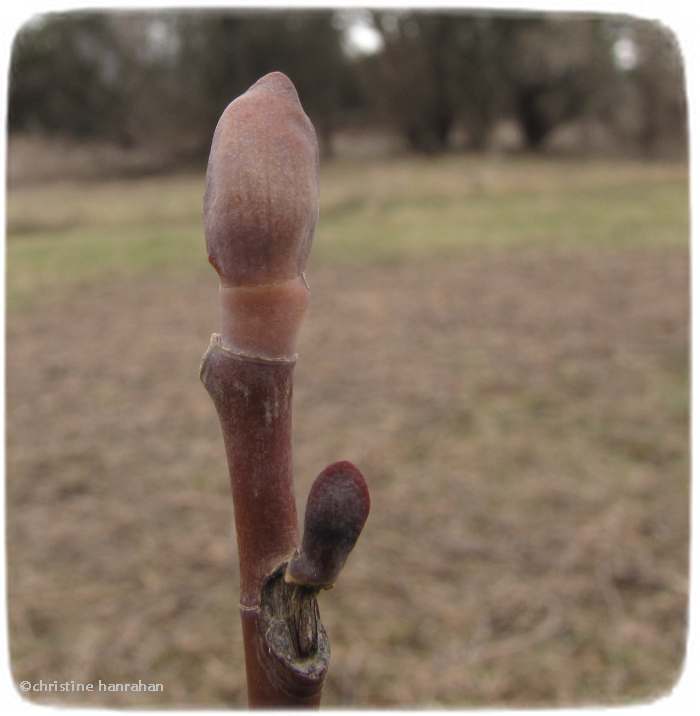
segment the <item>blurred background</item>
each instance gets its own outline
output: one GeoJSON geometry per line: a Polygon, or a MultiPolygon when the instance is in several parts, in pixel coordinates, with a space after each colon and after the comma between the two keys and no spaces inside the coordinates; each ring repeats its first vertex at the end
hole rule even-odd
{"type": "Polygon", "coordinates": [[[36,694],[38,700],[90,705],[223,707],[246,705],[237,597],[238,574],[229,485],[218,420],[198,377],[199,360],[217,323],[216,277],[207,265],[201,226],[203,179],[213,129],[226,104],[269,70],[283,70],[293,80],[322,144],[321,217],[309,270],[313,301],[301,338],[295,389],[295,464],[299,513],[314,476],[332,460],[352,459],[368,478],[374,505],[366,528],[336,588],[319,599],[334,653],[323,699],[327,706],[549,706],[626,703],[651,699],[671,689],[685,653],[688,535],[688,192],[685,100],[681,58],[672,36],[657,24],[624,17],[355,10],[307,12],[113,12],[40,15],[16,36],[11,62],[7,212],[7,532],[11,654],[15,681],[163,682],[163,693],[36,694]]]}

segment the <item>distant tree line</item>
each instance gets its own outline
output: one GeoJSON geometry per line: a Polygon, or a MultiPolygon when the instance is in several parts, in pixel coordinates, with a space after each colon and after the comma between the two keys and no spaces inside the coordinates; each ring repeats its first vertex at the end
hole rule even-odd
{"type": "Polygon", "coordinates": [[[277,68],[292,77],[317,128],[324,152],[331,155],[336,131],[349,127],[382,128],[399,134],[411,150],[429,153],[458,148],[480,150],[490,147],[495,127],[505,120],[518,127],[524,148],[543,150],[556,128],[581,121],[605,127],[621,144],[652,155],[668,147],[686,146],[686,107],[681,58],[670,33],[654,23],[616,16],[503,15],[440,11],[357,11],[381,39],[375,52],[363,52],[350,44],[348,29],[361,17],[349,11],[263,11],[249,12],[98,12],[45,15],[23,28],[16,39],[12,55],[9,112],[9,129],[114,141],[125,146],[156,144],[173,147],[173,159],[201,151],[209,142],[216,120],[227,103],[263,74],[277,68]]]}

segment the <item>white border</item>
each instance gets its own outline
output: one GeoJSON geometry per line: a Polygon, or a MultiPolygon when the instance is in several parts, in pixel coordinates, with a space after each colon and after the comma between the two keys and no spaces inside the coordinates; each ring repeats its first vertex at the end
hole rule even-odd
{"type": "MultiPolygon", "coordinates": [[[[700,23],[694,21],[693,0],[582,0],[525,2],[521,0],[478,2],[437,1],[433,3],[389,0],[379,1],[341,2],[308,0],[223,2],[214,0],[202,3],[173,0],[169,2],[128,0],[120,2],[66,2],[27,0],[20,4],[11,1],[0,10],[0,79],[5,122],[7,117],[7,82],[12,41],[19,28],[34,15],[52,11],[92,9],[279,7],[311,8],[316,7],[379,7],[474,8],[490,10],[529,10],[540,11],[620,13],[661,21],[676,34],[684,58],[689,104],[691,199],[693,208],[698,206],[697,172],[698,163],[693,141],[700,133],[697,103],[700,96],[700,76],[698,42],[700,23]]],[[[698,538],[694,527],[691,531],[691,578],[689,635],[686,665],[679,683],[670,695],[648,705],[616,708],[613,711],[631,715],[693,713],[700,703],[697,681],[700,674],[700,659],[698,636],[699,597],[694,585],[698,561],[698,538]]],[[[63,708],[34,705],[22,698],[13,683],[10,670],[7,634],[6,565],[4,557],[0,562],[0,607],[4,608],[4,623],[0,631],[0,703],[5,713],[51,713],[91,715],[103,713],[105,709],[63,708]]],[[[5,311],[5,251],[0,256],[0,306],[2,310],[2,358],[0,378],[5,386],[5,311]]],[[[518,711],[524,714],[543,714],[583,715],[604,713],[610,709],[551,709],[518,711]]],[[[691,287],[692,329],[692,353],[695,353],[700,297],[691,287]]],[[[5,541],[5,489],[0,492],[0,533],[5,541]]],[[[5,390],[0,392],[0,428],[5,436],[5,390]]],[[[691,407],[693,415],[700,396],[697,382],[692,380],[691,407]]],[[[6,168],[6,129],[0,142],[0,164],[6,168]]],[[[692,453],[698,445],[698,429],[692,420],[692,453]]],[[[691,489],[692,514],[697,516],[699,497],[691,489]]],[[[4,187],[0,207],[0,222],[5,230],[4,187]]],[[[697,252],[691,251],[692,275],[697,275],[697,252]]],[[[695,243],[695,222],[691,220],[691,249],[695,243]]],[[[514,713],[508,710],[488,710],[495,716],[514,713]]],[[[129,709],[128,714],[151,714],[152,710],[137,711],[129,709]]],[[[1,451],[3,476],[5,467],[3,439],[1,451]]],[[[692,459],[692,474],[695,479],[696,461],[692,459]]],[[[197,709],[193,714],[207,713],[197,709]]],[[[7,176],[3,170],[3,184],[7,176]]]]}

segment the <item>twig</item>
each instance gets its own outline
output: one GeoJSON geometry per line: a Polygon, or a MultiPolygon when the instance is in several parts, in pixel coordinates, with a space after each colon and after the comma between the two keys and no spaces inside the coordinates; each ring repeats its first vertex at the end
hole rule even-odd
{"type": "Polygon", "coordinates": [[[299,548],[291,462],[292,394],[297,334],[308,303],[308,286],[303,274],[318,216],[318,149],[314,129],[301,107],[294,85],[281,73],[266,75],[227,107],[216,127],[208,166],[204,210],[205,229],[209,259],[220,277],[221,333],[214,335],[202,362],[201,377],[217,409],[223,433],[233,495],[241,578],[241,615],[250,706],[318,706],[331,652],[315,598],[319,589],[332,586],[367,517],[370,499],[362,474],[348,462],[336,463],[322,472],[312,487],[306,514],[304,539],[299,548]]]}

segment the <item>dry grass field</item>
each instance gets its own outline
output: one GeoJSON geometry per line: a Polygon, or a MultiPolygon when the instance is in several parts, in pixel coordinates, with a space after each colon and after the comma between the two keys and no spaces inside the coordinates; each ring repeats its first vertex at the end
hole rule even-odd
{"type": "MultiPolygon", "coordinates": [[[[453,157],[439,160],[344,161],[323,168],[322,217],[309,273],[313,303],[303,331],[295,388],[295,459],[299,513],[312,480],[324,465],[339,458],[353,460],[367,476],[373,500],[369,522],[336,588],[320,596],[321,612],[331,639],[332,661],[324,698],[325,706],[549,706],[626,703],[651,699],[671,689],[682,668],[686,628],[689,469],[688,418],[688,207],[685,166],[624,162],[453,157]]],[[[202,175],[122,180],[11,185],[8,200],[7,431],[8,571],[12,662],[15,681],[163,682],[164,693],[42,695],[40,701],[122,707],[239,707],[245,705],[232,508],[218,419],[198,378],[199,360],[216,325],[216,278],[206,263],[200,226],[202,175]]]]}

